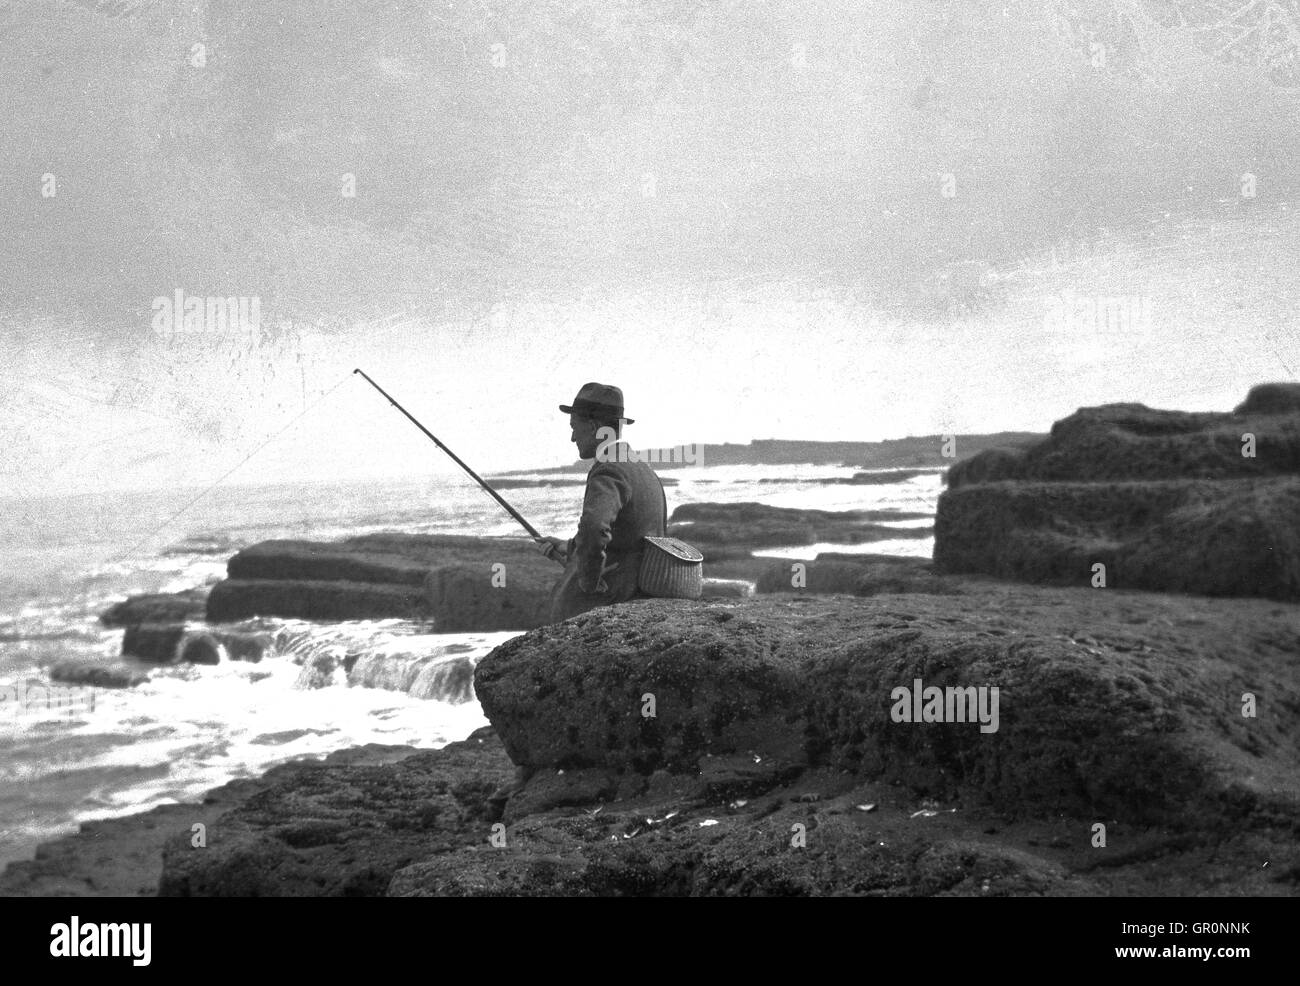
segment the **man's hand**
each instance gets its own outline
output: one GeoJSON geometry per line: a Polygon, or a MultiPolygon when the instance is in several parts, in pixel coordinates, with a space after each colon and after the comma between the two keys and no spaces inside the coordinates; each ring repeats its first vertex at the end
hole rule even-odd
{"type": "Polygon", "coordinates": [[[567,564],[567,554],[568,542],[556,537],[543,537],[536,540],[538,548],[547,558],[562,564],[567,564]]]}

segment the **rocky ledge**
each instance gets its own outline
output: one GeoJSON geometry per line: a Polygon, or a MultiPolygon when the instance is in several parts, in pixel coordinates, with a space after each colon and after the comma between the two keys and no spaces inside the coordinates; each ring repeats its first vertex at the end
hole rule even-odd
{"type": "Polygon", "coordinates": [[[934,562],[939,571],[986,574],[1041,583],[1108,586],[1219,595],[1241,595],[1300,600],[1300,384],[1266,384],[1255,388],[1231,414],[1154,410],[1135,403],[1083,409],[1055,424],[1047,438],[1026,448],[988,450],[953,466],[936,515],[934,562]]]}
{"type": "Polygon", "coordinates": [[[544,558],[527,538],[493,538],[447,535],[412,535],[392,533],[361,536],[330,543],[274,540],[256,544],[233,555],[227,566],[228,578],[214,586],[207,600],[207,619],[212,622],[236,621],[259,615],[321,620],[372,619],[394,617],[432,621],[439,631],[526,629],[540,624],[545,618],[551,588],[558,577],[558,566],[544,558]]]}
{"type": "Polygon", "coordinates": [[[786,594],[704,602],[646,601],[594,612],[514,638],[481,661],[474,684],[494,727],[442,750],[404,754],[400,762],[299,764],[279,768],[206,822],[206,845],[195,847],[188,815],[170,816],[159,888],[163,894],[861,894],[866,895],[1295,894],[1300,886],[1300,613],[1290,604],[960,581],[961,593],[851,597],[786,594]],[[518,764],[531,776],[502,806],[490,798],[518,764]]]}
{"type": "MultiPolygon", "coordinates": [[[[105,625],[124,628],[122,656],[143,664],[214,663],[222,659],[257,661],[271,644],[266,634],[247,623],[261,617],[331,622],[350,620],[400,618],[429,624],[437,632],[524,630],[542,626],[548,618],[550,594],[561,572],[526,538],[404,534],[394,531],[327,542],[270,539],[235,552],[227,564],[227,577],[214,585],[172,594],[140,595],[112,605],[100,618],[105,625]]],[[[893,527],[881,522],[923,519],[927,514],[892,510],[842,512],[775,508],[753,503],[723,504],[699,503],[678,507],[670,531],[698,545],[706,554],[704,597],[731,598],[749,596],[762,575],[775,586],[789,567],[751,554],[756,548],[799,545],[827,539],[852,544],[888,539],[929,537],[930,528],[893,527]]],[[[66,679],[130,684],[140,669],[131,665],[93,664],[65,669],[66,679]]],[[[820,575],[807,586],[818,592],[826,580],[820,575]]]]}

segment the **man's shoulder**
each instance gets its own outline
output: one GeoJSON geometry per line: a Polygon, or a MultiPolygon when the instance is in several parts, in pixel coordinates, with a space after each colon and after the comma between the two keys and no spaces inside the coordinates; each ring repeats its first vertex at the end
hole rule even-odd
{"type": "Polygon", "coordinates": [[[598,458],[593,465],[588,473],[589,477],[597,474],[617,475],[630,478],[657,479],[657,474],[648,463],[640,459],[618,457],[612,452],[608,458],[598,458]]]}

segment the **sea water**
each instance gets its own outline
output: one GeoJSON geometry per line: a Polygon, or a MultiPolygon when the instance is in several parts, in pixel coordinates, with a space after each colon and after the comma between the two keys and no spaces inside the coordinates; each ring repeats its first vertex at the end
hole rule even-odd
{"type": "MultiPolygon", "coordinates": [[[[171,592],[211,584],[224,577],[226,560],[241,547],[270,538],[334,539],[379,531],[497,535],[518,534],[513,520],[465,477],[441,475],[423,478],[266,486],[221,486],[200,497],[199,491],[133,492],[0,502],[0,864],[31,857],[37,844],[74,829],[83,821],[144,811],[159,804],[199,800],[207,790],[236,778],[257,775],[276,764],[372,742],[434,748],[462,738],[486,721],[463,676],[442,674],[454,662],[476,662],[515,632],[440,634],[400,620],[316,624],[290,620],[262,621],[274,644],[261,662],[145,667],[150,681],[129,689],[74,687],[50,682],[49,667],[68,658],[116,660],[123,630],[101,626],[97,617],[112,603],[141,592],[171,592]],[[312,660],[332,653],[353,655],[350,669],[312,660]]],[[[775,506],[826,509],[890,509],[931,514],[941,487],[937,472],[890,484],[859,486],[826,483],[853,474],[851,467],[754,465],[664,470],[670,509],[687,502],[759,502],[775,506]]],[[[507,499],[542,532],[568,538],[575,531],[583,497],[580,484],[510,488],[507,499]]],[[[826,544],[758,553],[810,559],[820,550],[851,550],[929,556],[934,542],[927,537],[849,546],[826,544]]],[[[578,479],[583,477],[534,474],[531,479],[578,479]]],[[[915,519],[895,522],[901,528],[930,523],[915,519]]]]}

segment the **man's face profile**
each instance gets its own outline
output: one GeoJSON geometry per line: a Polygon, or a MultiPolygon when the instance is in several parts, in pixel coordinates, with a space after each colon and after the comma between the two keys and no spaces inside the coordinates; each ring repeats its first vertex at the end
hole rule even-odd
{"type": "Polygon", "coordinates": [[[580,459],[594,459],[600,440],[598,436],[599,424],[594,420],[572,412],[570,416],[571,434],[571,440],[578,448],[580,459]]]}

